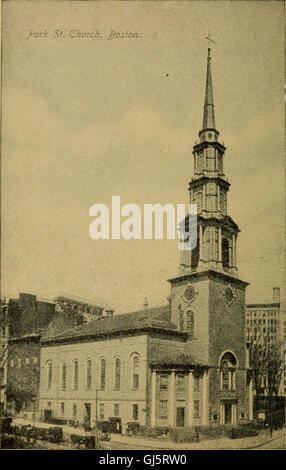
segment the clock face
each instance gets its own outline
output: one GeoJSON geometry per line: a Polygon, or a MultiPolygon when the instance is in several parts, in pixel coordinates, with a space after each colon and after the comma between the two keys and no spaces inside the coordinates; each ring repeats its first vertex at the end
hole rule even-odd
{"type": "Polygon", "coordinates": [[[195,291],[193,287],[191,286],[189,286],[185,289],[184,296],[187,301],[191,301],[194,297],[195,295],[195,291]]]}

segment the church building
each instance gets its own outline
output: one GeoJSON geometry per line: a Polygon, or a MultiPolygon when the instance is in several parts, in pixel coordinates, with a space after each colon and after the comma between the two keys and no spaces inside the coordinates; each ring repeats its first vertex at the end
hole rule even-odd
{"type": "Polygon", "coordinates": [[[190,203],[197,204],[197,246],[192,250],[182,250],[178,276],[169,280],[171,292],[169,305],[120,315],[110,314],[62,333],[41,337],[41,352],[40,409],[43,417],[52,416],[69,420],[76,419],[94,426],[95,421],[118,417],[123,426],[129,422],[137,422],[141,425],[152,427],[182,427],[239,424],[253,419],[253,405],[252,384],[249,374],[245,330],[245,289],[248,284],[238,278],[236,254],[236,245],[239,229],[227,212],[227,198],[230,185],[224,173],[224,159],[226,148],[219,140],[219,133],[216,128],[212,85],[210,48],[208,49],[206,87],[202,128],[199,132],[199,142],[193,147],[194,175],[189,185],[190,203]]]}

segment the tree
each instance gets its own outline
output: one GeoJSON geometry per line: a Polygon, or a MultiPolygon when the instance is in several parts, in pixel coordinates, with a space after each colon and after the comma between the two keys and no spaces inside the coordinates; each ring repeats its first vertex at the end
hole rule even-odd
{"type": "Polygon", "coordinates": [[[273,422],[272,417],[274,396],[278,396],[282,374],[284,361],[283,354],[283,344],[278,342],[272,342],[270,338],[270,333],[253,338],[250,344],[249,350],[250,356],[250,368],[252,369],[253,385],[256,395],[258,399],[265,396],[265,391],[268,398],[268,408],[270,424],[270,433],[272,437],[273,422]]]}
{"type": "Polygon", "coordinates": [[[22,389],[18,387],[15,387],[11,385],[8,385],[6,391],[6,397],[8,402],[14,402],[15,406],[16,412],[19,412],[22,408],[24,403],[27,401],[35,400],[36,398],[36,394],[32,391],[27,391],[26,389],[22,389]]]}

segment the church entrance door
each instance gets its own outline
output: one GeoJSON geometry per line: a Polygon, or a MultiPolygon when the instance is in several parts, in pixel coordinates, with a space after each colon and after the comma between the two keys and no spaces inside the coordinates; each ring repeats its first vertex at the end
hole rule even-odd
{"type": "Polygon", "coordinates": [[[226,402],[225,405],[225,424],[231,423],[232,419],[232,402],[226,402]]]}
{"type": "Polygon", "coordinates": [[[177,407],[176,420],[176,427],[184,427],[185,423],[185,407],[177,407]]]}
{"type": "Polygon", "coordinates": [[[90,429],[91,407],[90,403],[84,403],[84,424],[83,422],[85,430],[89,430],[90,429]]]}

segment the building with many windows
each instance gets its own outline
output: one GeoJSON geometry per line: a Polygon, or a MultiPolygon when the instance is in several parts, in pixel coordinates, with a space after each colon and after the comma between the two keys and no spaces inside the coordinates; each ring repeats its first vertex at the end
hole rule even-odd
{"type": "Polygon", "coordinates": [[[255,340],[261,337],[269,336],[269,340],[272,342],[277,342],[282,340],[282,327],[280,315],[280,289],[276,286],[273,290],[273,301],[270,303],[266,303],[246,304],[246,333],[247,341],[255,340]]]}
{"type": "MultiPolygon", "coordinates": [[[[258,341],[263,341],[263,338],[268,338],[271,343],[281,343],[281,347],[285,349],[286,340],[285,315],[281,308],[280,299],[280,287],[273,287],[273,297],[272,302],[264,303],[246,304],[246,336],[247,342],[258,341]]],[[[284,367],[279,394],[286,396],[286,368],[284,367]]]]}
{"type": "MultiPolygon", "coordinates": [[[[40,409],[43,417],[52,416],[68,420],[75,419],[92,426],[97,419],[102,420],[119,417],[122,425],[132,421],[152,427],[184,427],[232,424],[245,422],[253,418],[253,391],[248,366],[245,331],[245,291],[247,283],[238,278],[236,255],[236,246],[239,229],[227,212],[227,196],[230,185],[224,173],[225,146],[219,142],[219,133],[216,128],[215,121],[211,69],[211,57],[208,49],[206,88],[202,129],[199,133],[200,142],[194,146],[194,176],[190,183],[190,202],[197,204],[198,218],[197,246],[192,250],[182,250],[179,275],[169,280],[171,289],[169,305],[126,314],[104,317],[60,334],[47,334],[41,341],[40,409]]],[[[188,226],[188,216],[184,222],[188,226]]]]}
{"type": "Polygon", "coordinates": [[[101,317],[103,313],[103,308],[82,299],[60,296],[51,302],[38,300],[36,296],[31,294],[19,293],[19,299],[10,299],[8,305],[8,312],[7,319],[9,326],[9,333],[7,368],[7,385],[9,406],[12,412],[21,410],[26,414],[38,412],[38,406],[40,375],[40,351],[41,345],[40,340],[43,333],[56,334],[62,331],[101,317]]]}

